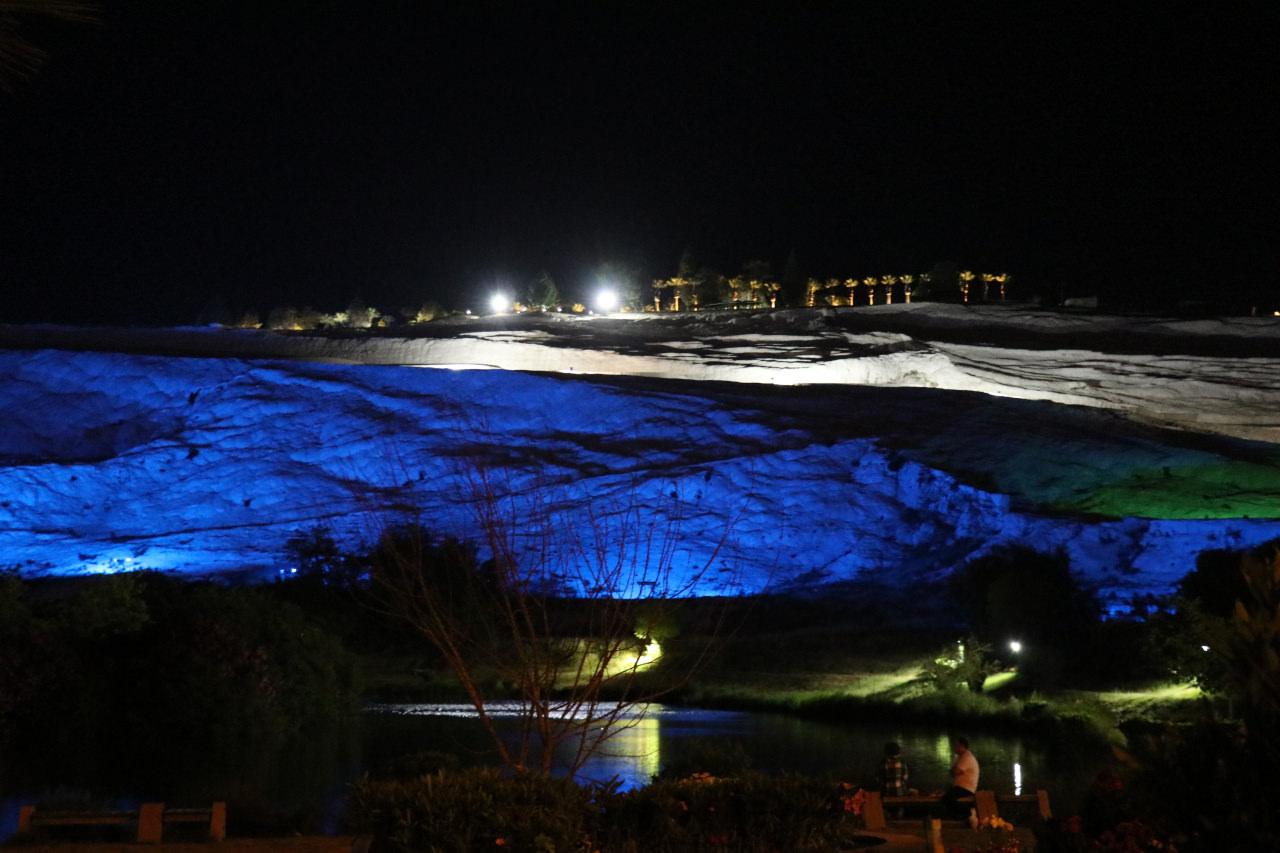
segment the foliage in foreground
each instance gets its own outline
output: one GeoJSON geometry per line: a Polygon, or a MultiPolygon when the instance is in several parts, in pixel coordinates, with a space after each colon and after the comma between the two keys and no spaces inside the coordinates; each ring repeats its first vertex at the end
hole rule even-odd
{"type": "Polygon", "coordinates": [[[713,849],[743,851],[834,849],[861,827],[861,799],[854,788],[822,780],[798,776],[771,777],[753,772],[722,780],[701,773],[681,780],[659,780],[644,788],[622,793],[612,786],[582,787],[567,779],[554,779],[534,774],[505,775],[494,769],[475,769],[395,781],[362,781],[354,787],[349,817],[354,829],[374,836],[373,851],[397,853],[503,848],[524,851],[680,851],[713,849]]]}
{"type": "Polygon", "coordinates": [[[1225,717],[1220,703],[1205,706],[1209,717],[1191,726],[1152,726],[1135,728],[1128,733],[1133,762],[1137,765],[1133,797],[1143,800],[1141,812],[1164,815],[1186,837],[1185,850],[1229,851],[1280,850],[1280,785],[1275,770],[1280,761],[1280,541],[1246,552],[1212,552],[1201,556],[1196,570],[1182,581],[1179,611],[1169,621],[1169,641],[1183,646],[1181,658],[1188,670],[1196,673],[1202,687],[1227,700],[1225,717]]]}
{"type": "Polygon", "coordinates": [[[161,743],[202,745],[217,748],[276,738],[345,714],[358,706],[352,662],[338,641],[319,629],[296,607],[279,603],[263,590],[224,587],[169,578],[156,574],[130,574],[82,580],[73,585],[41,584],[0,577],[0,740],[16,747],[29,742],[64,748],[74,755],[87,744],[161,743]]]}

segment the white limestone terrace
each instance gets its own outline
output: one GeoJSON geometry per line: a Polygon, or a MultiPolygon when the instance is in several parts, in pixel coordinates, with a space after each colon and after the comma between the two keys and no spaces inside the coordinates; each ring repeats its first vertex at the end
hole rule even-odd
{"type": "Polygon", "coordinates": [[[1014,543],[1063,552],[1117,606],[1133,595],[1167,592],[1203,548],[1248,547],[1280,536],[1279,362],[1273,354],[1280,324],[1272,320],[1162,321],[1063,316],[1032,310],[926,305],[865,310],[677,317],[460,319],[427,326],[421,336],[280,334],[212,329],[0,328],[0,359],[0,565],[54,575],[151,567],[184,572],[269,574],[287,567],[286,539],[320,525],[351,549],[367,543],[371,529],[411,509],[443,533],[475,537],[465,473],[481,467],[500,472],[517,506],[540,505],[570,526],[591,511],[607,519],[630,504],[662,519],[679,503],[679,560],[690,566],[709,560],[752,590],[859,583],[899,589],[940,575],[993,547],[1014,543]]]}
{"type": "Polygon", "coordinates": [[[0,327],[0,347],[47,346],[167,354],[304,359],[350,363],[498,369],[572,374],[651,376],[671,379],[792,385],[825,384],[936,388],[1111,409],[1145,423],[1280,443],[1280,318],[1179,319],[1066,313],[1018,306],[972,306],[919,303],[861,308],[683,315],[537,315],[453,318],[409,330],[342,334],[282,333],[220,329],[72,329],[61,327],[0,327]]]}

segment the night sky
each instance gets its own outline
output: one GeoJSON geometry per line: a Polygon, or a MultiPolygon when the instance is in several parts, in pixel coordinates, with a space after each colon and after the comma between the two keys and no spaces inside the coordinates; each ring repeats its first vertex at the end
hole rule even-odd
{"type": "Polygon", "coordinates": [[[1263,3],[1200,4],[1199,11],[1173,13],[1169,4],[1119,4],[1101,15],[1069,3],[1048,12],[1038,4],[781,4],[773,11],[713,11],[701,4],[229,2],[106,2],[97,25],[35,24],[27,33],[51,54],[42,72],[0,96],[0,321],[191,322],[215,294],[235,313],[289,303],[336,311],[356,295],[388,310],[433,299],[457,305],[499,283],[517,287],[543,267],[571,294],[604,262],[633,267],[647,277],[673,274],[683,251],[728,274],[759,257],[779,271],[792,251],[805,275],[825,277],[923,271],[940,260],[1122,301],[1142,295],[1218,300],[1241,292],[1262,299],[1277,292],[1275,161],[1277,154],[1277,6],[1263,3]]]}

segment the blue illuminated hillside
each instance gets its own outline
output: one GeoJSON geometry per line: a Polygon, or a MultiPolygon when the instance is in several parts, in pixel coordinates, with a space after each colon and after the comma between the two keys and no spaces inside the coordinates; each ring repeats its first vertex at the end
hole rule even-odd
{"type": "Polygon", "coordinates": [[[471,538],[476,532],[474,483],[477,472],[494,472],[516,518],[534,502],[568,526],[637,505],[654,518],[679,512],[677,566],[699,564],[728,536],[714,563],[741,573],[748,590],[817,585],[857,579],[902,582],[940,573],[1000,542],[1066,549],[1076,567],[1116,598],[1167,590],[1204,548],[1245,546],[1280,536],[1278,504],[1274,445],[1156,430],[1099,410],[935,389],[810,386],[792,388],[654,379],[551,376],[498,370],[451,371],[410,367],[160,356],[46,350],[0,352],[0,394],[7,420],[0,443],[0,560],[27,573],[71,574],[147,568],[185,572],[271,574],[285,566],[287,538],[320,524],[351,549],[412,511],[437,531],[471,538]],[[1238,504],[1207,505],[1199,518],[1185,510],[1190,471],[1251,471],[1253,492],[1226,476],[1218,498],[1238,504]],[[1176,512],[1143,512],[1143,501],[1176,512]]]}

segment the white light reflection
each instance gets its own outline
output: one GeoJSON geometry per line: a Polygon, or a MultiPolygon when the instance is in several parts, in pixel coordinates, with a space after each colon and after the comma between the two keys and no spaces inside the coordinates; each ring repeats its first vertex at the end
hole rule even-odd
{"type": "Polygon", "coordinates": [[[1022,794],[1022,769],[1020,763],[1014,761],[1013,766],[1013,784],[1014,788],[1013,792],[1015,796],[1022,794]]]}

